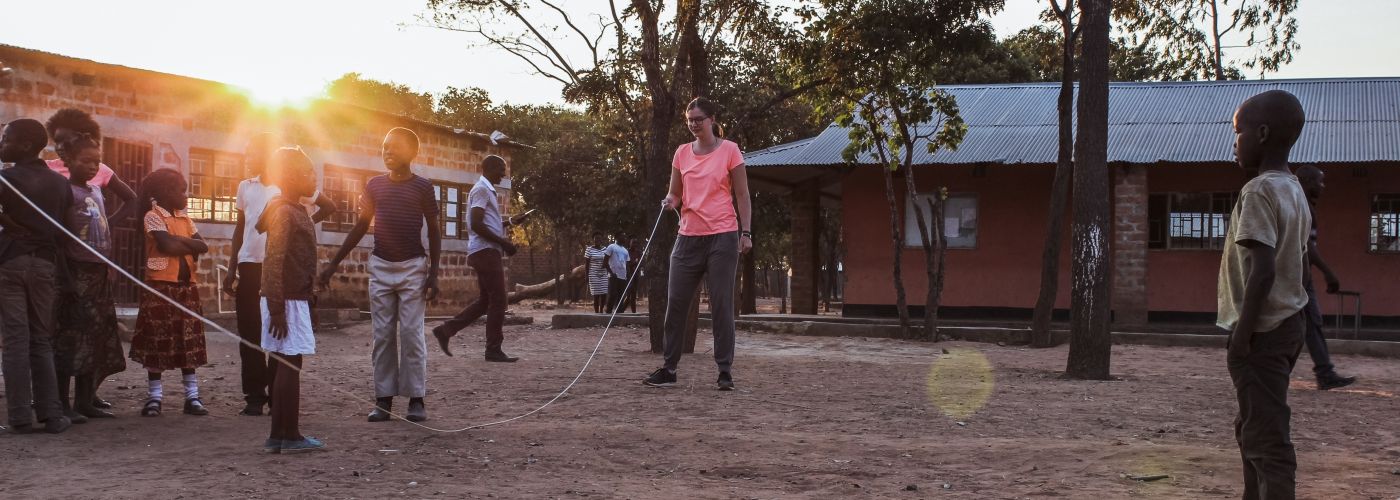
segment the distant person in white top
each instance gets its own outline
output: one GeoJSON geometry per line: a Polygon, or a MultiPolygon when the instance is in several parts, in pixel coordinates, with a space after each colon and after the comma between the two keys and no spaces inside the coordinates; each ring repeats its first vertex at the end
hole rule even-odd
{"type": "MultiPolygon", "coordinates": [[[[237,220],[232,242],[232,253],[235,257],[235,265],[230,266],[222,285],[223,293],[235,297],[238,333],[242,339],[255,345],[261,343],[262,325],[260,300],[262,267],[266,249],[267,235],[255,229],[268,202],[280,196],[280,190],[271,179],[265,179],[266,166],[271,155],[279,147],[279,141],[271,134],[264,133],[253,136],[245,148],[245,172],[249,177],[238,185],[235,203],[237,220]]],[[[252,416],[263,416],[263,406],[268,404],[274,370],[264,352],[240,343],[241,383],[246,405],[239,415],[252,416]]],[[[321,193],[314,195],[316,211],[312,217],[313,224],[328,219],[336,210],[335,204],[321,193]]]]}
{"type": "Polygon", "coordinates": [[[445,354],[452,356],[449,341],[457,333],[484,315],[488,318],[485,327],[485,360],[489,362],[514,362],[519,359],[503,353],[503,325],[507,302],[507,296],[502,258],[516,254],[516,249],[504,228],[523,223],[529,214],[502,219],[496,185],[502,181],[506,172],[505,159],[492,154],[482,161],[482,176],[469,192],[469,221],[468,264],[476,272],[480,293],[478,299],[449,320],[433,329],[433,334],[445,354]]]}
{"type": "Polygon", "coordinates": [[[609,295],[608,306],[610,312],[619,310],[623,302],[628,280],[628,264],[630,257],[628,249],[623,246],[623,242],[627,241],[624,234],[617,234],[613,243],[607,246],[604,251],[606,257],[605,261],[609,270],[609,295]]]}

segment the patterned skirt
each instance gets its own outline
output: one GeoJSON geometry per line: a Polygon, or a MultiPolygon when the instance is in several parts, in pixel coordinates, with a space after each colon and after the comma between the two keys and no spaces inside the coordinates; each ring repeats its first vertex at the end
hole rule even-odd
{"type": "Polygon", "coordinates": [[[587,273],[588,285],[591,295],[595,296],[608,294],[609,280],[609,273],[603,262],[601,251],[599,257],[588,259],[587,273]]]}
{"type": "Polygon", "coordinates": [[[54,337],[55,363],[59,373],[77,375],[93,374],[99,379],[124,371],[126,367],[118,331],[118,322],[111,293],[112,289],[109,270],[105,264],[70,261],[69,265],[77,293],[62,295],[57,306],[57,326],[54,337]]]}
{"type": "MultiPolygon", "coordinates": [[[[149,369],[159,370],[192,369],[207,364],[207,353],[203,325],[200,320],[189,316],[162,299],[148,293],[142,293],[134,336],[128,357],[149,369]]],[[[148,283],[151,287],[193,311],[203,314],[197,285],[153,281],[148,283]]]]}

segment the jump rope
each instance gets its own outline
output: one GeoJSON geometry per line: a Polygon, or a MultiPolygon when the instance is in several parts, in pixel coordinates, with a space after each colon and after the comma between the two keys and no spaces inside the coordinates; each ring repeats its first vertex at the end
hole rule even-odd
{"type": "MultiPolygon", "coordinates": [[[[267,354],[274,354],[228,330],[212,320],[186,307],[170,297],[161,293],[133,275],[90,246],[39,207],[27,196],[1,175],[0,182],[51,224],[117,272],[147,292],[170,304],[184,313],[199,320],[221,334],[237,340],[240,344],[267,354]]],[[[541,411],[561,398],[580,381],[596,357],[625,301],[618,301],[591,353],[575,377],[557,394],[541,405],[525,413],[506,419],[454,429],[442,429],[409,420],[404,416],[392,411],[385,410],[392,418],[403,421],[428,431],[443,433],[457,433],[505,424],[531,416],[541,411]]],[[[346,390],[337,388],[325,379],[294,366],[279,356],[269,356],[306,378],[322,383],[333,391],[340,393],[348,399],[359,402],[365,399],[346,390]]],[[[659,213],[639,258],[639,264],[629,277],[621,295],[626,296],[641,268],[640,264],[644,262],[659,225],[666,212],[664,207],[659,213]]]]}

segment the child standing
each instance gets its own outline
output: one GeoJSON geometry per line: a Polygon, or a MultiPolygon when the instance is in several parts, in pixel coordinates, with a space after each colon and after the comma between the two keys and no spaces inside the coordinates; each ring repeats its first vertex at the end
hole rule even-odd
{"type": "Polygon", "coordinates": [[[1309,300],[1303,281],[1308,268],[1307,252],[1311,221],[1307,200],[1298,179],[1289,171],[1289,153],[1304,127],[1304,110],[1295,95],[1275,89],[1247,99],[1234,115],[1236,161],[1252,179],[1245,184],[1231,215],[1218,281],[1218,326],[1230,332],[1227,366],[1237,394],[1239,412],[1235,421],[1235,434],[1244,464],[1244,499],[1294,499],[1296,456],[1291,440],[1290,411],[1287,401],[1289,378],[1304,342],[1306,320],[1303,311],[1309,300]]]}
{"type": "Polygon", "coordinates": [[[609,284],[608,277],[607,255],[605,251],[606,240],[601,232],[593,232],[592,237],[594,244],[585,248],[584,257],[587,263],[587,274],[589,291],[593,299],[593,309],[595,314],[601,314],[607,312],[606,302],[609,284]]]}
{"type": "Polygon", "coordinates": [[[70,171],[69,185],[74,201],[67,213],[67,225],[83,240],[82,244],[66,238],[64,247],[74,288],[58,306],[55,346],[55,362],[58,374],[59,392],[67,415],[76,423],[91,418],[113,418],[113,414],[95,406],[97,381],[125,370],[126,366],[118,333],[118,326],[107,265],[93,251],[103,256],[110,256],[111,236],[102,189],[91,183],[99,170],[101,147],[94,137],[84,134],[74,134],[58,142],[57,152],[70,171]],[[71,406],[69,406],[68,389],[72,378],[76,378],[71,406]]]}
{"type": "Polygon", "coordinates": [[[412,172],[411,164],[419,149],[419,137],[407,128],[394,128],[387,133],[382,146],[382,154],[388,174],[375,177],[367,182],[361,200],[358,220],[346,237],[340,249],[320,276],[320,287],[327,288],[340,263],[354,250],[373,222],[375,226],[374,247],[368,263],[370,304],[374,335],[372,353],[376,407],[367,417],[370,422],[388,421],[394,395],[410,397],[407,419],[416,422],[427,420],[425,405],[427,361],[424,328],[426,302],[436,299],[441,239],[437,205],[431,181],[412,172]],[[425,256],[422,239],[425,224],[428,237],[428,248],[425,256]]]}
{"type": "MultiPolygon", "coordinates": [[[[144,218],[146,265],[146,281],[155,290],[197,313],[203,314],[197,286],[193,281],[197,268],[198,256],[208,251],[208,247],[199,234],[194,223],[185,211],[187,203],[187,182],[177,170],[162,168],[149,174],[142,180],[140,202],[149,209],[144,218]]],[[[184,413],[192,415],[208,415],[199,395],[196,368],[207,363],[207,354],[202,323],[155,295],[144,293],[140,301],[135,333],[131,343],[130,358],[144,366],[148,372],[148,399],[140,412],[142,416],[152,417],[161,416],[163,397],[162,371],[180,369],[185,392],[184,413]]]]}
{"type": "Polygon", "coordinates": [[[294,453],[325,449],[325,445],[314,437],[302,435],[299,430],[299,377],[304,355],[314,354],[315,346],[310,307],[314,294],[313,288],[317,261],[315,224],[299,200],[315,193],[315,173],[311,160],[298,148],[281,148],[273,154],[270,164],[280,195],[270,201],[262,212],[257,229],[266,229],[267,241],[261,276],[262,347],[274,357],[272,369],[276,371],[271,390],[271,432],[263,448],[274,453],[294,453]]]}

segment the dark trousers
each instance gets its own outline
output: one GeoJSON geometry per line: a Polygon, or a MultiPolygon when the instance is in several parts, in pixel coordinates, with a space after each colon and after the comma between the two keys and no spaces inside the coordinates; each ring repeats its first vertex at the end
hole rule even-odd
{"type": "Polygon", "coordinates": [[[0,265],[0,348],[3,352],[3,368],[5,395],[10,426],[33,424],[36,410],[38,421],[62,415],[53,355],[52,335],[54,324],[55,265],[52,261],[29,255],[14,257],[0,265]]]}
{"type": "Polygon", "coordinates": [[[1235,433],[1242,457],[1244,473],[1244,499],[1293,500],[1295,487],[1296,457],[1290,430],[1291,411],[1287,403],[1289,377],[1302,347],[1306,326],[1305,314],[1299,312],[1272,331],[1255,333],[1251,339],[1249,356],[1228,358],[1228,368],[1237,393],[1239,412],[1235,422],[1235,433]]]}
{"type": "MultiPolygon", "coordinates": [[[[237,327],[240,338],[255,345],[260,345],[262,333],[260,291],[262,263],[239,263],[235,299],[237,327]]],[[[262,404],[268,402],[275,371],[275,361],[270,359],[264,352],[240,343],[239,351],[241,362],[241,379],[242,389],[247,403],[262,404]]]]}
{"type": "Polygon", "coordinates": [[[625,292],[627,287],[628,280],[624,278],[620,278],[610,275],[609,282],[608,314],[615,311],[620,312],[620,304],[623,304],[626,300],[625,292]]]}
{"type": "Polygon", "coordinates": [[[1305,340],[1308,352],[1314,364],[1313,370],[1316,376],[1320,377],[1331,374],[1336,370],[1331,361],[1323,330],[1323,317],[1320,309],[1315,291],[1309,287],[1308,292],[1309,301],[1304,310],[1307,319],[1305,340]]]}
{"type": "Polygon", "coordinates": [[[664,367],[671,371],[677,369],[684,347],[684,332],[689,312],[701,279],[706,277],[710,295],[710,308],[714,341],[714,356],[720,372],[729,372],[733,362],[735,346],[734,301],[734,283],[738,260],[738,231],[704,236],[678,236],[671,254],[667,308],[664,323],[664,367]]]}
{"type": "Polygon", "coordinates": [[[502,352],[504,315],[507,307],[507,298],[501,252],[494,249],[485,249],[468,255],[468,265],[476,272],[480,293],[479,298],[441,326],[448,334],[453,334],[470,325],[482,316],[486,316],[485,336],[486,340],[486,354],[502,352]]]}

